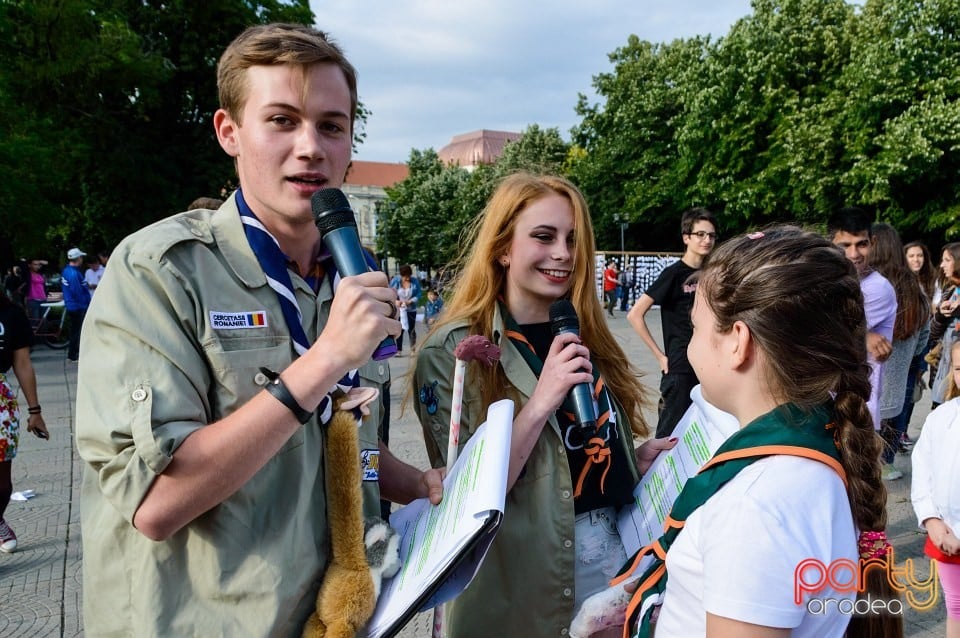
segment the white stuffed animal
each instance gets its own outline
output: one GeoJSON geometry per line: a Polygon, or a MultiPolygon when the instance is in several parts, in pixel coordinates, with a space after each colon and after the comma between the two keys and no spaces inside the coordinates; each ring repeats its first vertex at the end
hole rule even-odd
{"type": "Polygon", "coordinates": [[[570,638],[588,638],[594,634],[608,628],[621,626],[625,623],[627,607],[632,597],[632,590],[636,580],[625,583],[621,583],[601,591],[586,599],[572,623],[569,631],[570,638]],[[626,586],[630,586],[631,594],[626,591],[626,586]]]}

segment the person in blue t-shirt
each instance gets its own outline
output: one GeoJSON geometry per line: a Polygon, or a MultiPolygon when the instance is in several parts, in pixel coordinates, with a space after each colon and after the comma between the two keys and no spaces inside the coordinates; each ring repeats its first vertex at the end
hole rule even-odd
{"type": "Polygon", "coordinates": [[[425,307],[425,325],[429,328],[436,322],[443,308],[443,300],[435,289],[430,289],[427,293],[428,300],[425,307]]]}
{"type": "Polygon", "coordinates": [[[81,268],[86,253],[82,252],[79,248],[73,247],[67,253],[68,262],[62,273],[61,283],[65,308],[70,322],[70,339],[67,357],[71,361],[78,362],[80,337],[84,318],[91,300],[91,293],[81,268]]]}

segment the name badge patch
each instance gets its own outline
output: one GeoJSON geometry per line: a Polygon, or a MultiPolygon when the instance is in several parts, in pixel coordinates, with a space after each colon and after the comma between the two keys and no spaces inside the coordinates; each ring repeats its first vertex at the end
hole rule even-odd
{"type": "Polygon", "coordinates": [[[379,481],[379,458],[380,454],[379,449],[365,449],[360,451],[360,457],[363,481],[379,481]]]}
{"type": "Polygon", "coordinates": [[[267,317],[265,311],[230,312],[210,311],[211,326],[215,329],[220,329],[227,330],[231,329],[260,328],[267,327],[267,317]]]}

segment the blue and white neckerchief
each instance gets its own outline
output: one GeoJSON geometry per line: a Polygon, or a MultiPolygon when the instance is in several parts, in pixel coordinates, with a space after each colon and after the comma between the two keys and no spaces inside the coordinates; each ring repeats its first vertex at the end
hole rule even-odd
{"type": "MultiPolygon", "coordinates": [[[[264,272],[269,286],[276,292],[280,306],[291,336],[292,345],[297,356],[304,354],[311,346],[302,325],[302,314],[296,300],[288,268],[289,258],[284,254],[277,241],[256,216],[246,203],[239,188],[236,192],[236,201],[246,237],[264,272]]],[[[330,390],[317,407],[317,412],[320,423],[325,426],[331,420],[333,404],[331,394],[339,392],[345,393],[359,385],[359,372],[355,369],[349,371],[330,390]]],[[[335,281],[340,278],[330,269],[335,281]]]]}

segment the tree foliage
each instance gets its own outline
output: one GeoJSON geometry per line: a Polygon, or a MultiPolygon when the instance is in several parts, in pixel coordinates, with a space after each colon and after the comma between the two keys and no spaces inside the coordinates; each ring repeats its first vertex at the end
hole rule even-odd
{"type": "Polygon", "coordinates": [[[668,247],[674,241],[680,213],[690,206],[705,205],[721,213],[721,228],[728,233],[776,221],[820,224],[836,206],[854,204],[872,208],[907,235],[933,238],[960,234],[958,176],[960,115],[960,0],[868,0],[860,11],[841,0],[753,0],[753,13],[737,22],[726,35],[714,41],[698,38],[656,45],[633,37],[610,56],[614,69],[593,79],[601,103],[591,104],[581,95],[577,109],[583,120],[572,132],[576,151],[571,173],[584,191],[602,230],[617,213],[632,221],[628,248],[668,247]]]}
{"type": "Polygon", "coordinates": [[[537,125],[530,125],[517,141],[507,144],[501,157],[493,165],[480,165],[469,171],[456,165],[445,165],[433,149],[413,150],[408,161],[409,175],[405,180],[387,189],[388,200],[380,205],[378,219],[378,251],[387,254],[402,263],[414,263],[425,269],[441,267],[455,259],[464,247],[465,234],[479,215],[496,186],[503,177],[519,170],[547,173],[561,173],[568,160],[568,144],[564,142],[557,128],[542,129],[537,125]]]}
{"type": "Polygon", "coordinates": [[[68,245],[83,245],[88,251],[111,246],[134,229],[186,207],[198,195],[218,196],[235,182],[233,164],[215,141],[211,121],[218,104],[215,68],[221,52],[234,37],[250,24],[278,21],[312,24],[314,19],[307,0],[34,0],[0,0],[0,166],[6,177],[0,185],[0,224],[18,256],[37,255],[58,259],[68,245]]]}
{"type": "Polygon", "coordinates": [[[615,71],[598,75],[593,82],[597,93],[607,99],[604,106],[588,104],[585,96],[580,96],[576,111],[584,120],[573,130],[573,143],[578,150],[571,168],[572,176],[587,196],[601,245],[620,234],[614,216],[634,222],[631,247],[635,249],[650,247],[636,239],[643,236],[653,246],[661,245],[665,238],[662,221],[672,220],[677,210],[685,207],[682,195],[686,175],[700,155],[686,156],[677,139],[679,125],[695,94],[696,79],[703,63],[706,39],[678,40],[668,44],[651,44],[631,35],[627,44],[609,55],[615,71]]]}
{"type": "MultiPolygon", "coordinates": [[[[676,226],[682,210],[700,204],[716,210],[726,234],[777,220],[818,224],[839,204],[871,206],[909,238],[922,237],[934,246],[960,233],[960,0],[867,0],[861,8],[841,0],[754,0],[752,12],[717,39],[698,37],[654,44],[632,36],[609,56],[613,68],[595,76],[596,104],[581,95],[575,107],[581,119],[567,144],[557,130],[530,126],[495,164],[468,171],[443,165],[433,151],[411,151],[409,179],[392,189],[380,216],[380,247],[399,260],[430,267],[448,263],[461,248],[463,231],[475,220],[502,176],[520,169],[566,174],[582,188],[590,205],[600,247],[619,245],[619,220],[628,220],[627,249],[679,249],[676,226]]],[[[232,163],[217,145],[209,119],[217,106],[215,65],[224,47],[247,25],[273,21],[313,23],[308,0],[0,0],[0,168],[6,177],[0,184],[0,263],[8,262],[13,253],[57,258],[70,245],[107,248],[134,229],[181,209],[198,195],[218,195],[236,184],[232,163]]],[[[355,143],[361,143],[367,111],[360,106],[355,143]]]]}

